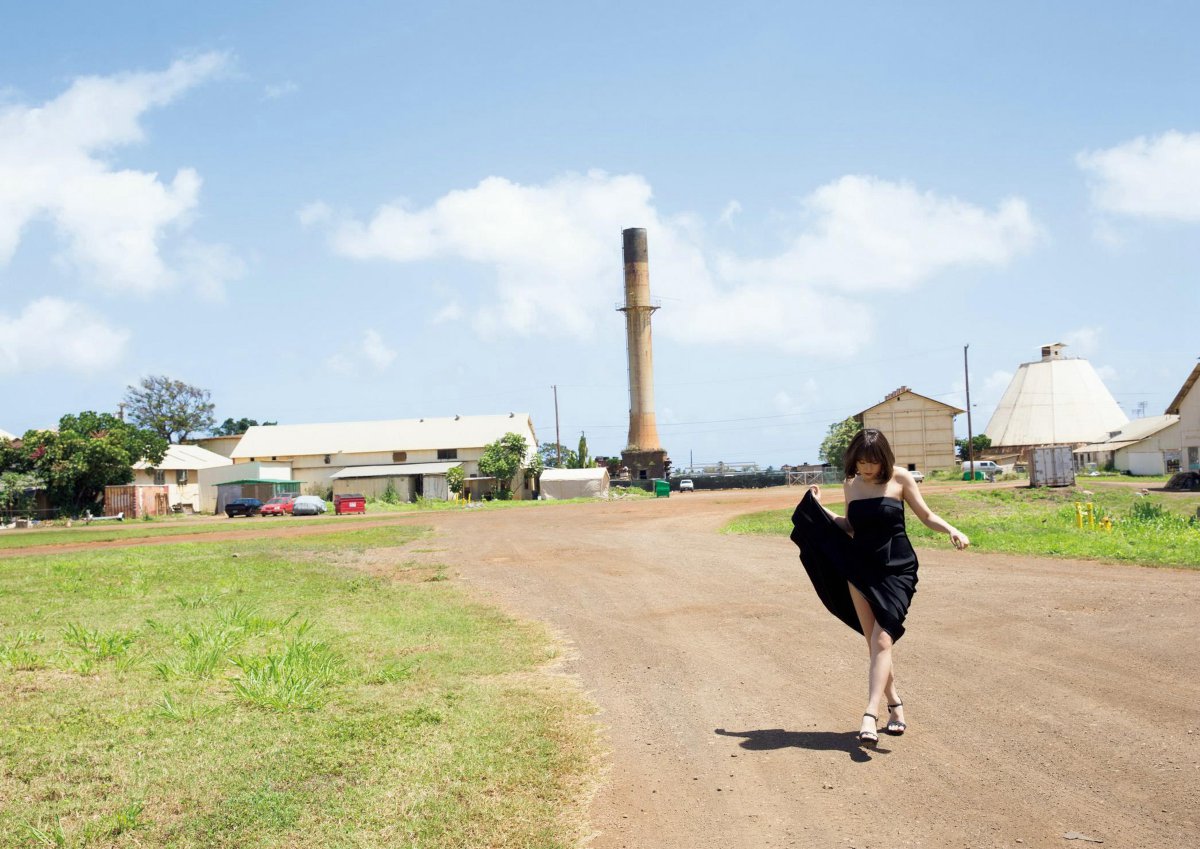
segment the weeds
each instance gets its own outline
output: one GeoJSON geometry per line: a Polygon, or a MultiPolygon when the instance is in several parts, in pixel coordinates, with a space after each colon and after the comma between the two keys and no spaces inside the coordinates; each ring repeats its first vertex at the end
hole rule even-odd
{"type": "Polygon", "coordinates": [[[269,653],[264,657],[236,657],[230,659],[243,675],[234,681],[234,691],[243,700],[256,707],[276,711],[299,710],[314,710],[324,704],[324,689],[340,677],[341,660],[325,643],[303,640],[298,636],[288,642],[280,653],[269,653]]]}
{"type": "Polygon", "coordinates": [[[95,660],[103,660],[112,659],[124,654],[135,641],[135,636],[119,631],[104,633],[96,629],[90,630],[73,623],[66,626],[63,636],[65,642],[95,660]]]}
{"type": "Polygon", "coordinates": [[[169,693],[164,693],[162,698],[152,711],[153,716],[179,722],[191,722],[209,717],[218,713],[220,709],[215,706],[199,707],[194,703],[182,708],[169,693]]]}
{"type": "Polygon", "coordinates": [[[33,839],[40,845],[50,847],[67,847],[67,837],[61,826],[61,822],[57,822],[53,826],[43,827],[40,823],[36,826],[28,822],[24,824],[33,839]]]}
{"type": "Polygon", "coordinates": [[[43,668],[45,665],[41,658],[32,651],[31,646],[44,641],[44,636],[39,632],[20,632],[9,642],[0,644],[0,666],[13,670],[31,671],[43,668]]]}

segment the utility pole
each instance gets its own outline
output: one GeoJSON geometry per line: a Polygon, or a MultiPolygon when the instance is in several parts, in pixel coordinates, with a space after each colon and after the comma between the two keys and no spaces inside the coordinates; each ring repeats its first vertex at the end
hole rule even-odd
{"type": "Polygon", "coordinates": [[[974,481],[973,435],[972,430],[971,408],[969,384],[968,354],[969,344],[964,346],[964,374],[966,393],[968,435],[967,446],[967,455],[969,466],[970,481],[974,481]]]}
{"type": "Polygon", "coordinates": [[[557,385],[552,385],[554,396],[555,417],[556,429],[556,438],[557,468],[562,468],[562,451],[561,440],[559,428],[559,416],[557,394],[557,385]]]}

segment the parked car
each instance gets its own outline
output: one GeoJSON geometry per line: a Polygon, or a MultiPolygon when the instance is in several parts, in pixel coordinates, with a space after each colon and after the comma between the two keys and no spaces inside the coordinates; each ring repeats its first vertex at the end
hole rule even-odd
{"type": "Polygon", "coordinates": [[[918,483],[924,482],[925,477],[922,471],[916,470],[911,470],[911,473],[914,479],[918,483]]]}
{"type": "Polygon", "coordinates": [[[239,516],[244,516],[248,517],[260,514],[263,507],[263,502],[256,498],[239,498],[227,503],[225,509],[227,517],[232,518],[239,516]]]}
{"type": "MultiPolygon", "coordinates": [[[[1003,469],[993,461],[989,460],[974,460],[974,472],[982,472],[986,477],[990,478],[1003,473],[1003,469]]],[[[962,460],[962,470],[969,473],[970,469],[970,461],[962,460]]]]}
{"type": "Polygon", "coordinates": [[[297,496],[294,494],[284,494],[275,496],[266,502],[262,507],[261,512],[263,516],[274,515],[283,515],[292,513],[294,500],[297,496]]]}
{"type": "Polygon", "coordinates": [[[679,488],[680,492],[687,491],[694,491],[694,482],[690,479],[682,479],[679,484],[679,488]]]}
{"type": "Polygon", "coordinates": [[[325,501],[321,498],[317,496],[307,495],[301,495],[294,499],[292,508],[292,512],[294,516],[305,515],[315,515],[325,513],[327,509],[325,501]]]}

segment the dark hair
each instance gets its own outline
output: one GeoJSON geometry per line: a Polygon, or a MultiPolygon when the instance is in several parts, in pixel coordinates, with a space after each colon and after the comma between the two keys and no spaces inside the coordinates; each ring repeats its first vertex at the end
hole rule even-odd
{"type": "Polygon", "coordinates": [[[884,434],[879,429],[869,428],[861,431],[854,436],[844,455],[844,478],[848,480],[856,475],[857,464],[862,461],[881,464],[879,479],[875,483],[885,483],[893,477],[895,459],[894,454],[884,434]]]}

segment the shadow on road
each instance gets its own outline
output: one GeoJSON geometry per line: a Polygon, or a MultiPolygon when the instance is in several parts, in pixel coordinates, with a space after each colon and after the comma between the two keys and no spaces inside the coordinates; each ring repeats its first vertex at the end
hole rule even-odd
{"type": "Polygon", "coordinates": [[[857,742],[857,735],[853,732],[835,732],[821,731],[809,732],[789,731],[782,729],[763,729],[738,732],[717,728],[714,733],[721,736],[743,738],[739,744],[741,748],[751,751],[765,751],[789,748],[798,748],[819,751],[841,751],[849,755],[853,761],[870,762],[872,754],[888,754],[891,750],[877,747],[869,750],[861,748],[857,742]]]}

